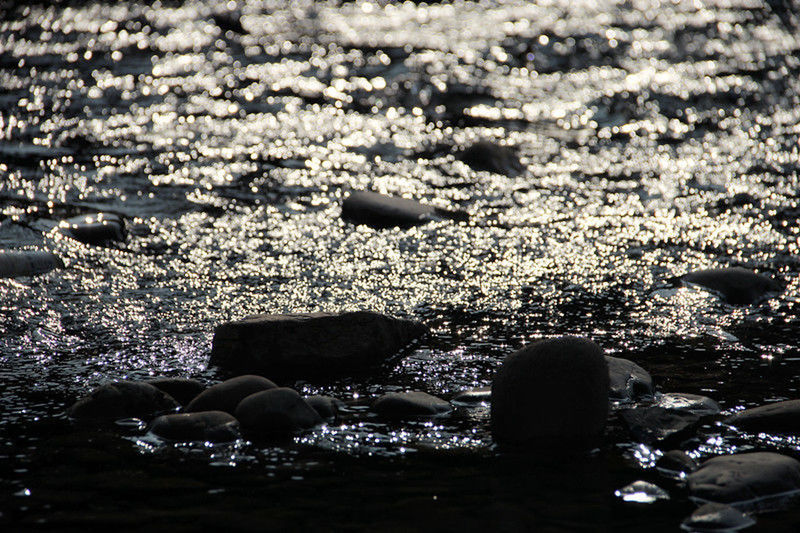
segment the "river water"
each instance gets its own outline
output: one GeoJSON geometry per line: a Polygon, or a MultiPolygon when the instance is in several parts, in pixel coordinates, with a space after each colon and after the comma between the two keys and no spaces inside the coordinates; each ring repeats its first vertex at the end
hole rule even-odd
{"type": "MultiPolygon", "coordinates": [[[[448,399],[460,390],[488,385],[503,356],[536,339],[565,334],[590,336],[609,354],[634,360],[653,374],[659,392],[689,392],[715,398],[725,412],[797,397],[800,371],[798,221],[800,110],[800,40],[792,11],[755,0],[677,0],[411,3],[241,1],[237,2],[89,3],[7,7],[0,31],[0,248],[52,250],[66,267],[35,277],[0,279],[0,478],[3,493],[0,523],[19,529],[231,529],[459,530],[674,530],[694,508],[682,483],[657,472],[652,463],[664,450],[632,440],[611,410],[605,445],[588,456],[563,460],[504,453],[491,442],[488,406],[459,408],[449,419],[386,424],[366,408],[382,392],[417,389],[448,399]],[[287,442],[266,446],[242,441],[230,446],[168,445],[148,439],[136,424],[108,428],[74,425],[62,413],[78,397],[111,380],[183,375],[212,383],[225,375],[207,362],[215,325],[250,314],[367,309],[425,321],[433,333],[384,367],[350,378],[286,383],[305,394],[328,394],[349,402],[345,417],[287,442]],[[469,213],[469,221],[438,221],[412,228],[375,229],[341,220],[341,202],[349,189],[369,189],[469,213]],[[707,292],[670,286],[670,279],[696,269],[736,265],[765,273],[787,286],[782,295],[755,306],[729,306],[707,292]],[[99,246],[81,243],[52,229],[61,219],[103,211],[124,216],[129,234],[125,242],[99,246]],[[650,505],[625,503],[613,493],[637,478],[657,483],[671,498],[650,505]],[[478,141],[497,151],[508,146],[519,156],[466,164],[457,151],[478,141]]],[[[711,419],[680,447],[698,458],[759,448],[800,456],[800,442],[791,437],[740,435],[711,419]]],[[[792,531],[800,512],[793,507],[757,517],[763,528],[792,531]]]]}

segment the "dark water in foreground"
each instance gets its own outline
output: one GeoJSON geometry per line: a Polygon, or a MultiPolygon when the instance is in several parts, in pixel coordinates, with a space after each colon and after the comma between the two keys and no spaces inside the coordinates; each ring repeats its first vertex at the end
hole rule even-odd
{"type": "MultiPolygon", "coordinates": [[[[98,5],[16,9],[0,25],[0,249],[47,249],[63,257],[67,267],[35,278],[0,279],[0,526],[18,529],[233,529],[474,530],[674,530],[694,508],[681,483],[660,475],[651,465],[663,450],[633,442],[612,412],[605,446],[587,458],[523,457],[495,450],[488,428],[488,407],[460,408],[451,419],[386,425],[365,410],[371,400],[386,391],[420,389],[448,399],[461,389],[488,385],[503,356],[534,339],[561,334],[588,335],[612,355],[633,359],[653,374],[659,391],[699,393],[718,400],[725,412],[797,396],[800,371],[798,221],[800,45],[790,12],[755,1],[558,1],[435,4],[267,2],[98,5]],[[216,381],[224,375],[207,363],[213,329],[220,322],[259,312],[337,311],[367,309],[425,320],[434,333],[383,369],[346,379],[288,384],[305,393],[331,394],[352,404],[342,421],[275,445],[168,446],[147,440],[136,427],[95,428],[71,425],[62,412],[76,398],[106,381],[164,375],[216,381]],[[411,229],[377,230],[341,221],[340,201],[348,188],[371,189],[470,213],[470,222],[442,221],[411,229]],[[779,279],[788,287],[782,295],[758,306],[732,307],[701,291],[663,289],[666,279],[700,268],[741,264],[779,279]],[[124,215],[131,233],[125,243],[106,247],[85,245],[52,230],[58,220],[99,210],[124,215]],[[453,157],[452,150],[478,140],[516,147],[525,169],[476,170],[453,157]],[[636,479],[650,480],[668,491],[671,499],[648,505],[622,502],[613,492],[636,479]]],[[[711,419],[682,448],[698,458],[751,449],[777,450],[800,458],[797,439],[734,434],[711,419]]],[[[794,530],[800,515],[798,506],[757,517],[764,530],[794,530]]]]}

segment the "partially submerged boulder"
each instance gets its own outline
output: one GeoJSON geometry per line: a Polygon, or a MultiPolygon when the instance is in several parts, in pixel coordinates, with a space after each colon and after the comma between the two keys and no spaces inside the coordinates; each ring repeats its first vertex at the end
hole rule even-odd
{"type": "Polygon", "coordinates": [[[427,328],[419,322],[395,318],[372,312],[360,312],[271,315],[258,315],[221,325],[215,330],[210,363],[237,372],[259,373],[290,378],[328,377],[340,375],[384,362],[408,345],[411,341],[427,332],[427,328]]]}
{"type": "Polygon", "coordinates": [[[698,286],[719,295],[725,302],[736,305],[745,305],[758,303],[782,292],[783,288],[780,283],[766,276],[753,272],[741,267],[706,269],[690,273],[680,277],[682,284],[690,286],[698,286]]]}
{"type": "Polygon", "coordinates": [[[196,380],[188,378],[172,377],[161,377],[147,380],[146,383],[154,386],[170,395],[183,406],[187,405],[198,395],[205,390],[206,386],[202,383],[196,380]]]}
{"type": "Polygon", "coordinates": [[[316,425],[322,423],[322,418],[295,390],[287,388],[276,388],[257,393],[249,396],[240,402],[235,411],[235,416],[240,422],[243,430],[247,435],[258,438],[287,436],[293,433],[311,428],[316,425]]]}
{"type": "Polygon", "coordinates": [[[725,503],[741,503],[800,490],[800,462],[787,456],[769,452],[757,452],[722,456],[710,459],[701,464],[699,469],[687,477],[690,497],[703,501],[709,501],[725,503]]]}
{"type": "Polygon", "coordinates": [[[630,401],[634,401],[647,396],[652,396],[654,393],[654,387],[652,378],[648,372],[636,363],[630,360],[616,357],[606,356],[610,383],[609,396],[612,400],[630,401]]]}
{"type": "Polygon", "coordinates": [[[674,472],[690,473],[696,470],[698,466],[696,461],[683,450],[675,449],[665,452],[656,462],[656,467],[663,470],[674,472]]]}
{"type": "Polygon", "coordinates": [[[465,220],[469,217],[464,213],[459,211],[451,211],[428,205],[423,204],[411,199],[389,196],[369,191],[353,191],[344,200],[342,204],[342,217],[347,220],[368,225],[377,228],[400,227],[408,227],[427,223],[433,220],[449,219],[454,220],[465,220]]]}
{"type": "Polygon", "coordinates": [[[577,448],[592,447],[598,444],[605,429],[608,410],[609,374],[607,364],[600,347],[588,339],[576,337],[563,337],[538,341],[508,356],[494,377],[491,396],[491,425],[493,436],[499,443],[550,448],[577,448]]]}
{"type": "Polygon", "coordinates": [[[619,410],[619,417],[624,421],[633,437],[641,442],[649,444],[659,441],[675,442],[690,437],[700,422],[700,416],[690,412],[653,406],[645,408],[619,410]]]}
{"type": "Polygon", "coordinates": [[[371,408],[382,417],[396,419],[426,417],[442,415],[452,411],[452,407],[449,402],[421,391],[412,391],[399,393],[387,393],[378,398],[371,408]]]}
{"type": "Polygon", "coordinates": [[[501,145],[485,140],[480,140],[471,145],[467,146],[456,151],[455,156],[474,170],[491,172],[512,177],[516,177],[525,171],[525,167],[520,160],[516,148],[501,145]]]}
{"type": "Polygon", "coordinates": [[[723,423],[751,432],[758,432],[800,435],[800,400],[787,400],[741,411],[725,419],[723,423]]]}
{"type": "Polygon", "coordinates": [[[48,272],[54,269],[61,268],[64,266],[60,258],[52,253],[44,251],[9,251],[5,252],[0,252],[0,278],[8,277],[31,276],[48,272]]]}
{"type": "Polygon", "coordinates": [[[174,441],[187,442],[202,441],[215,443],[230,442],[239,438],[239,422],[231,414],[220,411],[204,411],[205,412],[171,414],[159,416],[151,424],[150,431],[161,438],[174,441]]]}
{"type": "Polygon", "coordinates": [[[80,399],[67,410],[68,417],[78,419],[111,421],[126,418],[147,418],[157,414],[176,410],[179,406],[178,402],[168,394],[148,383],[138,382],[119,381],[104,385],[94,390],[88,395],[80,399]]]}
{"type": "Polygon", "coordinates": [[[219,383],[206,389],[193,399],[186,407],[187,412],[213,411],[219,410],[233,415],[239,403],[245,398],[255,393],[275,388],[278,386],[269,379],[256,375],[243,375],[219,383]]]}
{"type": "Polygon", "coordinates": [[[323,395],[313,395],[305,398],[305,400],[322,418],[327,419],[336,417],[340,409],[346,405],[342,401],[332,397],[323,395]]]}
{"type": "Polygon", "coordinates": [[[124,241],[127,235],[124,222],[120,216],[109,213],[99,213],[92,215],[84,215],[61,221],[58,227],[59,232],[74,239],[87,244],[99,245],[114,241],[124,241]]]}
{"type": "Polygon", "coordinates": [[[711,532],[730,533],[744,529],[755,525],[756,521],[751,517],[728,505],[719,503],[708,503],[698,508],[686,519],[682,522],[681,527],[684,530],[694,532],[711,532]]]}

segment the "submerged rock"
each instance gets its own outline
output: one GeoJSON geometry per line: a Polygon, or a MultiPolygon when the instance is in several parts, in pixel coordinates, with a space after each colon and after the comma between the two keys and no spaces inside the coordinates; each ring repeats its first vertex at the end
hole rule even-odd
{"type": "Polygon", "coordinates": [[[699,469],[687,477],[690,497],[700,500],[726,503],[745,502],[756,499],[779,495],[800,489],[800,462],[790,457],[770,452],[756,452],[715,457],[702,463],[699,469]]]}
{"type": "Polygon", "coordinates": [[[421,391],[410,391],[412,392],[392,393],[386,394],[378,398],[373,405],[372,409],[381,416],[388,418],[403,418],[426,417],[441,415],[452,411],[452,407],[449,402],[421,391]]]}
{"type": "Polygon", "coordinates": [[[284,436],[310,428],[323,422],[320,416],[294,389],[284,388],[275,388],[250,395],[241,401],[237,407],[235,413],[236,418],[240,421],[243,431],[248,435],[256,437],[284,436]]]}
{"type": "Polygon", "coordinates": [[[621,410],[618,415],[625,422],[634,438],[641,442],[649,444],[658,441],[672,441],[681,440],[690,437],[700,420],[699,416],[691,412],[669,409],[655,406],[646,408],[621,410]]]}
{"type": "Polygon", "coordinates": [[[800,400],[787,400],[741,411],[725,419],[723,423],[751,432],[780,433],[800,435],[800,400]]]}
{"type": "Polygon", "coordinates": [[[15,251],[11,252],[0,252],[0,278],[7,277],[30,276],[45,273],[64,266],[60,258],[52,253],[43,251],[15,251]]]}
{"type": "Polygon", "coordinates": [[[124,241],[127,234],[125,229],[124,222],[118,215],[106,213],[97,213],[99,214],[75,217],[61,222],[57,229],[63,234],[81,242],[88,244],[99,245],[114,241],[124,241]]]}
{"type": "Polygon", "coordinates": [[[68,417],[79,419],[89,419],[110,421],[125,418],[147,418],[153,415],[177,409],[179,405],[177,401],[169,395],[150,384],[142,382],[134,382],[120,381],[104,385],[94,390],[87,396],[80,399],[67,410],[68,417]]]}
{"type": "Polygon", "coordinates": [[[174,377],[174,378],[163,377],[148,380],[145,382],[165,392],[171,396],[183,406],[187,405],[206,388],[204,384],[194,379],[174,377]]]}
{"type": "Polygon", "coordinates": [[[690,473],[695,471],[698,465],[696,461],[684,451],[675,449],[677,450],[669,450],[657,460],[656,467],[668,471],[690,473]]]}
{"type": "Polygon", "coordinates": [[[744,514],[740,511],[728,505],[719,503],[709,503],[700,507],[696,510],[685,520],[681,523],[681,529],[692,532],[712,532],[729,533],[737,531],[753,526],[756,522],[753,518],[744,514]]]}
{"type": "Polygon", "coordinates": [[[499,145],[485,140],[481,140],[456,152],[456,157],[476,171],[484,171],[507,175],[510,177],[516,177],[525,171],[525,167],[520,160],[516,149],[506,146],[499,145]]]}
{"type": "Polygon", "coordinates": [[[187,412],[213,411],[219,410],[233,415],[239,403],[245,398],[255,393],[271,389],[277,388],[276,384],[270,380],[261,376],[253,375],[243,375],[222,382],[206,389],[193,399],[186,408],[187,412]]]}
{"type": "Polygon", "coordinates": [[[471,405],[483,403],[489,403],[491,400],[491,387],[482,387],[463,391],[458,393],[452,400],[454,403],[471,405]]]}
{"type": "Polygon", "coordinates": [[[534,447],[593,447],[599,442],[605,429],[608,410],[609,373],[606,361],[599,346],[590,340],[576,337],[563,337],[538,341],[508,356],[496,374],[492,386],[491,428],[495,439],[501,443],[528,445],[534,447]]]}
{"type": "Polygon", "coordinates": [[[680,277],[683,284],[690,286],[698,286],[717,294],[728,303],[736,305],[744,305],[758,303],[782,292],[783,288],[778,282],[768,277],[740,267],[709,269],[693,272],[680,277]]]}
{"type": "Polygon", "coordinates": [[[158,417],[151,423],[150,432],[164,439],[183,442],[204,441],[217,443],[222,442],[230,442],[239,438],[239,422],[231,414],[220,411],[203,411],[205,412],[171,414],[158,417]]]}
{"type": "Polygon", "coordinates": [[[288,377],[305,378],[316,376],[330,377],[344,374],[371,365],[382,363],[408,345],[411,341],[427,332],[427,328],[419,322],[395,318],[377,313],[360,311],[361,312],[272,315],[258,315],[221,325],[215,330],[210,363],[238,372],[249,372],[288,377]]]}
{"type": "Polygon", "coordinates": [[[384,195],[368,191],[352,191],[342,203],[342,217],[356,223],[361,223],[377,228],[398,227],[407,227],[426,223],[435,220],[449,219],[456,220],[465,220],[469,217],[465,213],[457,211],[450,211],[428,205],[422,204],[414,200],[384,195]]]}
{"type": "Polygon", "coordinates": [[[634,401],[643,397],[654,395],[654,387],[652,378],[648,372],[636,363],[627,359],[606,356],[610,384],[609,397],[614,400],[619,400],[634,401]]]}
{"type": "Polygon", "coordinates": [[[721,410],[719,404],[714,400],[705,396],[687,393],[667,393],[657,396],[656,405],[665,409],[669,409],[689,412],[700,416],[704,416],[718,414],[721,410]]]}
{"type": "Polygon", "coordinates": [[[345,406],[344,402],[329,396],[319,395],[314,395],[305,398],[305,401],[323,418],[327,419],[336,417],[341,407],[345,406]]]}

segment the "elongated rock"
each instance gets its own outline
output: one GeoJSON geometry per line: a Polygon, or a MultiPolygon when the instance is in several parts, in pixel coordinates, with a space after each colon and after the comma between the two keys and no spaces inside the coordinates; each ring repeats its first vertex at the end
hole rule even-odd
{"type": "Polygon", "coordinates": [[[71,418],[80,419],[112,421],[123,418],[146,418],[159,413],[175,410],[179,407],[179,403],[170,396],[152,385],[142,382],[134,382],[120,381],[104,385],[94,390],[87,396],[80,399],[68,409],[67,413],[71,418]]]}
{"type": "Polygon", "coordinates": [[[204,412],[163,415],[155,419],[151,424],[150,431],[154,434],[165,439],[184,442],[203,441],[217,443],[235,441],[239,436],[239,422],[230,414],[220,411],[206,411],[204,412]]]}
{"type": "Polygon", "coordinates": [[[58,230],[63,234],[82,242],[95,245],[102,244],[113,241],[124,241],[127,234],[125,229],[124,222],[118,215],[107,213],[97,213],[99,214],[81,216],[62,221],[58,226],[58,230]]]}
{"type": "Polygon", "coordinates": [[[449,219],[464,220],[468,217],[465,213],[446,210],[432,206],[423,204],[411,199],[390,196],[368,191],[352,191],[342,203],[342,217],[356,223],[362,223],[376,228],[399,227],[406,227],[423,224],[435,220],[449,219]]]}
{"type": "Polygon", "coordinates": [[[498,442],[535,448],[583,448],[596,446],[604,433],[608,410],[609,376],[607,364],[600,347],[590,340],[577,337],[563,337],[536,342],[508,356],[494,377],[491,395],[491,425],[493,436],[498,442]]]}
{"type": "Polygon", "coordinates": [[[725,423],[747,431],[755,432],[800,434],[800,400],[787,400],[741,411],[727,418],[725,423]]]}
{"type": "Polygon", "coordinates": [[[241,400],[252,394],[270,389],[277,388],[276,384],[270,380],[261,376],[253,375],[243,375],[224,381],[206,389],[194,398],[186,407],[186,412],[197,412],[217,410],[233,414],[241,400]]]}
{"type": "Polygon", "coordinates": [[[702,463],[699,469],[687,477],[690,496],[700,500],[724,503],[745,502],[800,490],[800,462],[790,457],[770,452],[756,452],[715,457],[702,463]]]}
{"type": "Polygon", "coordinates": [[[686,519],[681,523],[681,529],[692,532],[711,532],[730,533],[751,527],[757,522],[751,517],[744,514],[740,511],[726,504],[714,503],[709,503],[700,507],[696,510],[686,519]]]}
{"type": "Polygon", "coordinates": [[[399,393],[388,393],[378,398],[373,405],[372,409],[382,417],[400,419],[405,418],[428,417],[440,415],[453,411],[449,402],[421,391],[412,391],[399,393]]]}
{"type": "Polygon", "coordinates": [[[215,330],[210,363],[235,371],[302,379],[317,376],[327,377],[341,375],[371,365],[382,363],[408,345],[411,341],[427,332],[427,328],[419,322],[395,318],[372,312],[360,312],[271,315],[258,315],[221,325],[215,330]]]}
{"type": "Polygon", "coordinates": [[[283,436],[310,428],[322,422],[320,415],[294,390],[287,388],[276,388],[257,393],[249,396],[240,402],[235,411],[235,415],[247,435],[259,437],[283,436]]]}
{"type": "Polygon", "coordinates": [[[744,305],[758,303],[782,292],[783,288],[778,282],[768,277],[739,267],[731,268],[707,269],[685,274],[680,279],[685,285],[698,286],[717,294],[728,303],[736,305],[744,305]]]}
{"type": "Polygon", "coordinates": [[[11,252],[0,252],[0,277],[9,277],[30,276],[45,273],[57,268],[62,268],[64,265],[60,258],[50,252],[40,251],[15,251],[11,252]]]}

